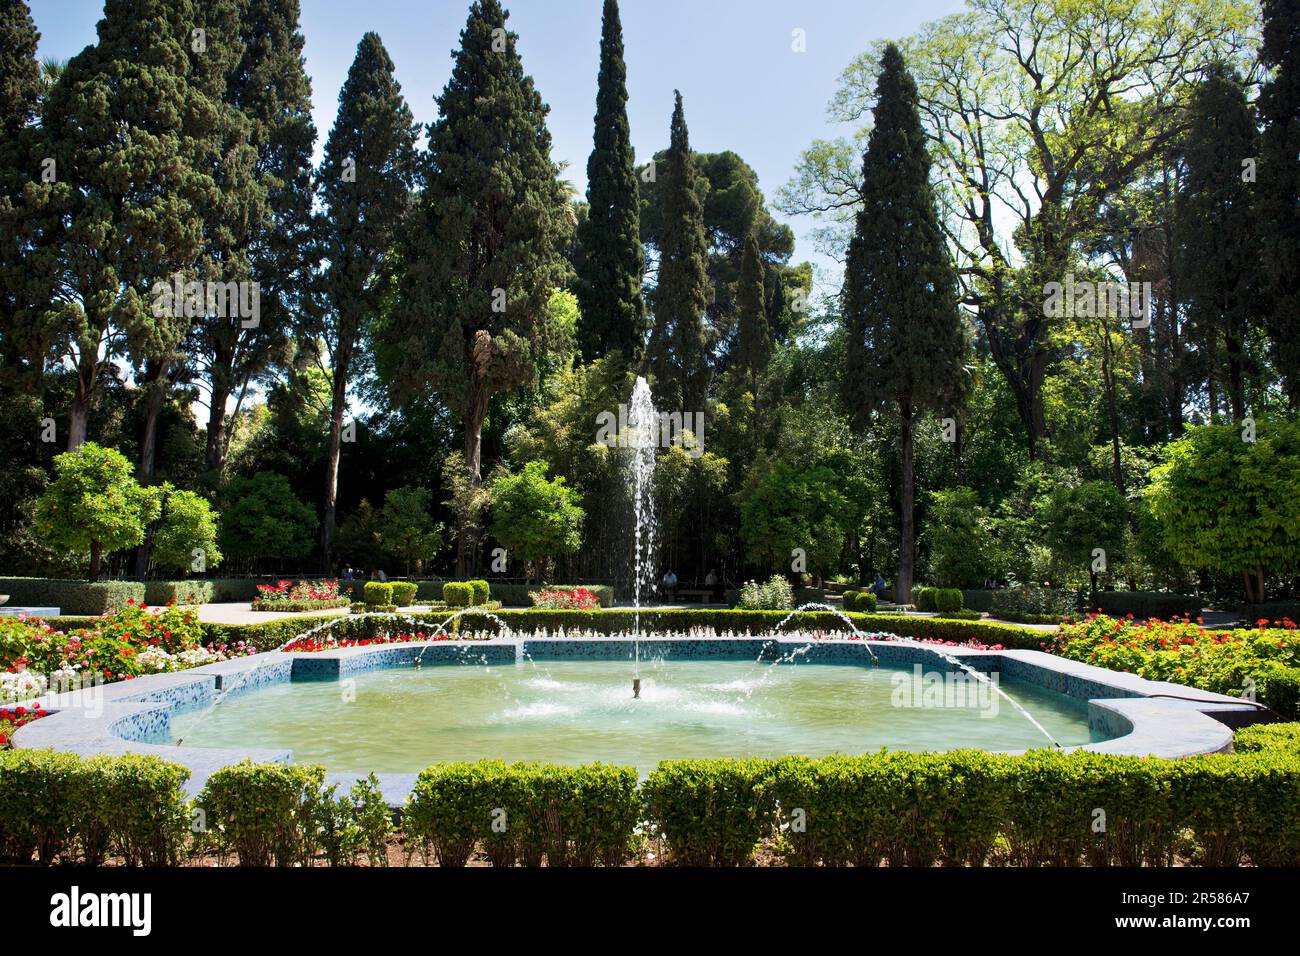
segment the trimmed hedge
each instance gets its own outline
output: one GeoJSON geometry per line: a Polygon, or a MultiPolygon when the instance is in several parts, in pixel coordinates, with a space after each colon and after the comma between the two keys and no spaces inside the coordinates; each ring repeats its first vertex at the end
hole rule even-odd
{"type": "Polygon", "coordinates": [[[962,589],[963,607],[982,612],[990,612],[993,608],[993,597],[995,591],[988,589],[962,589]]]}
{"type": "Polygon", "coordinates": [[[392,581],[390,585],[392,597],[392,603],[400,607],[408,607],[414,602],[419,589],[417,583],[406,581],[392,581]]]}
{"type": "Polygon", "coordinates": [[[362,589],[362,594],[365,605],[393,605],[394,584],[390,582],[366,581],[362,589]]]}
{"type": "Polygon", "coordinates": [[[276,764],[257,764],[246,762],[216,770],[208,779],[197,803],[205,818],[201,835],[204,848],[237,856],[241,865],[266,866],[272,865],[289,866],[308,862],[314,848],[313,810],[323,785],[325,769],[319,766],[295,766],[276,764]]]}
{"type": "Polygon", "coordinates": [[[1185,617],[1194,619],[1200,615],[1203,605],[1199,597],[1163,592],[1129,591],[1099,591],[1096,598],[1096,606],[1090,609],[1121,618],[1131,613],[1135,619],[1147,619],[1154,618],[1162,620],[1185,617]]]}
{"type": "Polygon", "coordinates": [[[640,811],[635,768],[594,764],[575,767],[487,760],[474,763],[439,764],[422,771],[404,809],[404,826],[412,844],[444,866],[465,866],[476,847],[481,845],[494,866],[541,865],[544,858],[550,866],[619,865],[627,859],[640,811]]]}
{"type": "Polygon", "coordinates": [[[1300,601],[1273,601],[1260,604],[1249,604],[1243,606],[1242,612],[1245,623],[1252,626],[1261,619],[1271,622],[1278,622],[1285,618],[1300,624],[1300,601]]]}
{"type": "Polygon", "coordinates": [[[961,590],[956,588],[937,588],[933,590],[934,611],[941,613],[948,613],[963,610],[963,598],[961,590]]]}
{"type": "Polygon", "coordinates": [[[912,590],[912,601],[916,610],[926,612],[934,612],[936,609],[935,595],[936,589],[929,587],[914,587],[912,590]]]}
{"type": "Polygon", "coordinates": [[[868,591],[846,590],[843,594],[843,605],[846,612],[874,613],[878,606],[878,598],[874,592],[868,591]]]}
{"type": "Polygon", "coordinates": [[[776,795],[769,785],[772,761],[756,759],[675,760],[662,762],[647,778],[642,789],[647,815],[657,826],[673,863],[691,866],[738,866],[748,864],[759,841],[771,830],[776,795]]]}
{"type": "Polygon", "coordinates": [[[130,600],[140,604],[146,600],[146,586],[143,582],[110,580],[92,582],[73,580],[16,577],[12,578],[0,578],[0,594],[9,594],[9,606],[58,606],[62,615],[97,615],[121,608],[130,600]]]}
{"type": "Polygon", "coordinates": [[[474,589],[472,585],[467,582],[446,582],[442,589],[442,597],[447,605],[454,608],[467,607],[473,603],[474,589]]]}
{"type": "Polygon", "coordinates": [[[1281,751],[1300,754],[1300,721],[1290,723],[1256,724],[1241,728],[1234,733],[1233,747],[1235,753],[1252,753],[1264,751],[1281,751]]]}
{"type": "Polygon", "coordinates": [[[195,580],[161,581],[145,581],[145,602],[152,606],[162,606],[173,602],[179,605],[194,605],[210,603],[214,600],[214,587],[211,581],[195,580]]]}

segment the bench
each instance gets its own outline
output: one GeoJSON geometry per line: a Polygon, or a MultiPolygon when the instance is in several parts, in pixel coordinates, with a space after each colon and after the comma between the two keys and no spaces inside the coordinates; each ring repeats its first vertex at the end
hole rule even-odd
{"type": "Polygon", "coordinates": [[[681,600],[692,599],[698,600],[701,604],[712,599],[713,589],[691,589],[680,589],[676,592],[676,596],[681,600]]]}

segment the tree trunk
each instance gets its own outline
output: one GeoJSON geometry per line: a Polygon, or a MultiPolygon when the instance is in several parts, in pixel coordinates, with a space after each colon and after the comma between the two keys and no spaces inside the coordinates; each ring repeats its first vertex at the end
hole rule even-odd
{"type": "Polygon", "coordinates": [[[172,361],[169,359],[156,362],[149,362],[146,379],[145,415],[141,444],[141,453],[138,468],[138,478],[143,484],[151,481],[155,472],[157,437],[157,427],[168,385],[168,378],[172,361]]]}
{"type": "Polygon", "coordinates": [[[339,463],[344,415],[347,407],[347,385],[352,346],[350,342],[341,345],[336,351],[333,364],[333,379],[329,437],[326,451],[324,509],[321,533],[321,551],[322,569],[327,574],[331,573],[333,562],[339,463]]]}
{"type": "Polygon", "coordinates": [[[231,391],[224,383],[220,384],[214,382],[211,387],[210,404],[207,429],[205,459],[206,466],[211,471],[219,474],[224,468],[227,447],[226,430],[226,406],[231,391]]]}
{"type": "Polygon", "coordinates": [[[910,400],[900,401],[900,449],[901,471],[900,506],[900,525],[901,533],[895,601],[900,604],[910,604],[913,570],[914,548],[914,495],[913,414],[910,400]]]}
{"type": "Polygon", "coordinates": [[[102,555],[102,544],[98,541],[91,541],[91,547],[90,562],[88,578],[91,583],[97,581],[100,570],[102,555]]]}
{"type": "Polygon", "coordinates": [[[73,400],[71,410],[67,451],[76,451],[87,439],[88,419],[95,392],[95,386],[99,363],[93,358],[81,358],[78,363],[73,400]]]}

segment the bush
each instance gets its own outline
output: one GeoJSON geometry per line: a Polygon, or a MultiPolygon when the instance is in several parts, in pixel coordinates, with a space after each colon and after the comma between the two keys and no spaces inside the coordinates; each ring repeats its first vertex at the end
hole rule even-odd
{"type": "Polygon", "coordinates": [[[738,607],[744,610],[791,610],[795,607],[793,587],[783,575],[774,575],[762,584],[752,581],[746,583],[741,589],[738,607]]]}
{"type": "MultiPolygon", "coordinates": [[[[974,621],[980,620],[983,616],[977,611],[962,608],[956,610],[944,612],[939,612],[939,617],[951,619],[974,621]]],[[[1053,621],[1049,623],[1057,623],[1053,621]]]]}
{"type": "Polygon", "coordinates": [[[106,836],[107,848],[133,866],[170,866],[179,863],[190,826],[189,804],[183,789],[191,773],[187,768],[152,755],[125,754],[121,756],[96,756],[84,762],[82,791],[89,814],[83,822],[83,853],[88,864],[97,865],[84,834],[94,825],[106,836]]]}
{"type": "Polygon", "coordinates": [[[844,609],[849,612],[874,613],[878,606],[878,599],[876,593],[869,591],[861,591],[849,590],[844,592],[843,598],[844,602],[844,609]]]}
{"type": "Polygon", "coordinates": [[[315,820],[324,777],[324,767],[244,763],[222,768],[210,775],[197,801],[205,816],[204,845],[219,853],[235,853],[241,866],[291,865],[308,863],[315,849],[315,820]]]}
{"type": "Polygon", "coordinates": [[[1014,587],[999,589],[992,592],[990,612],[993,616],[1000,616],[1003,611],[1024,615],[1049,616],[1057,619],[1076,613],[1078,601],[1076,593],[1062,589],[1049,589],[1031,585],[1019,585],[1014,587]]]}
{"type": "Polygon", "coordinates": [[[1191,596],[1161,592],[1125,591],[1100,591],[1096,597],[1097,607],[1093,609],[1115,617],[1123,617],[1130,614],[1137,619],[1154,619],[1168,620],[1181,617],[1196,618],[1202,611],[1200,598],[1191,596]]]}
{"type": "Polygon", "coordinates": [[[369,606],[390,605],[394,604],[394,583],[390,582],[368,581],[363,586],[362,591],[365,604],[369,606]]]}
{"type": "Polygon", "coordinates": [[[321,789],[312,804],[312,815],[316,838],[325,861],[331,866],[355,865],[364,853],[372,866],[387,866],[387,838],[393,830],[392,813],[382,796],[376,776],[372,773],[367,778],[356,780],[348,793],[339,795],[337,783],[321,789]]]}
{"type": "Polygon", "coordinates": [[[121,608],[130,601],[145,603],[146,587],[144,583],[132,581],[103,581],[93,582],[39,578],[0,578],[0,592],[10,596],[9,604],[19,606],[56,606],[64,615],[98,615],[121,608]]]}
{"type": "Polygon", "coordinates": [[[443,599],[448,606],[453,608],[470,606],[473,602],[474,590],[471,584],[463,582],[447,582],[443,585],[442,592],[443,599]]]}
{"type": "Polygon", "coordinates": [[[403,581],[390,582],[392,598],[392,603],[400,607],[409,607],[414,603],[418,590],[418,586],[415,582],[403,581]]]}
{"type": "Polygon", "coordinates": [[[490,595],[490,588],[487,580],[475,579],[468,582],[472,590],[472,598],[473,606],[482,606],[488,603],[490,595]]]}
{"type": "Polygon", "coordinates": [[[24,865],[36,860],[40,865],[47,865],[71,851],[78,822],[84,819],[81,761],[75,754],[49,751],[0,750],[0,858],[3,862],[24,865]]]}
{"type": "Polygon", "coordinates": [[[686,866],[736,866],[748,863],[758,843],[771,828],[775,803],[772,788],[767,784],[772,761],[753,758],[741,760],[682,760],[661,762],[642,785],[648,814],[666,843],[670,861],[686,866]]]}
{"type": "Polygon", "coordinates": [[[176,581],[145,581],[144,602],[150,605],[159,606],[173,603],[181,605],[198,605],[214,602],[214,582],[204,580],[180,580],[176,581]]]}
{"type": "Polygon", "coordinates": [[[992,610],[995,591],[983,589],[964,589],[962,593],[964,607],[981,612],[988,612],[992,610]]]}
{"type": "Polygon", "coordinates": [[[930,612],[934,612],[936,609],[935,588],[927,587],[913,588],[912,595],[913,603],[917,611],[930,612]]]}
{"type": "Polygon", "coordinates": [[[956,588],[938,588],[933,591],[934,610],[940,613],[947,613],[959,611],[963,609],[963,599],[961,590],[956,588]]]}
{"type": "Polygon", "coordinates": [[[1238,730],[1234,733],[1234,753],[1252,753],[1264,751],[1281,751],[1289,753],[1300,754],[1300,721],[1287,723],[1261,724],[1252,725],[1238,730]]]}

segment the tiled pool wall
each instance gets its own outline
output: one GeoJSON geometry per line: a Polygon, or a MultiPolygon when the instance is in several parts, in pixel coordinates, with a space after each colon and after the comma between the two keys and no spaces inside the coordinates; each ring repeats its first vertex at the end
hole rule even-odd
{"type": "MultiPolygon", "coordinates": [[[[922,666],[944,670],[955,667],[946,654],[977,670],[1049,689],[1088,703],[1090,728],[1107,738],[1080,748],[1094,751],[1176,757],[1231,749],[1231,727],[1261,719],[1259,711],[1233,698],[1147,680],[1034,651],[985,651],[901,641],[816,640],[794,634],[778,637],[647,639],[636,644],[629,638],[538,638],[421,642],[348,648],[312,653],[271,652],[169,674],[153,675],[99,687],[100,699],[90,705],[72,695],[51,695],[41,700],[52,715],[22,727],[14,737],[17,747],[66,749],[86,756],[97,753],[150,752],[187,765],[193,774],[186,788],[196,794],[211,771],[246,758],[284,762],[292,759],[288,751],[194,748],[170,742],[170,716],[176,711],[212,706],[221,700],[287,681],[335,681],[363,671],[407,666],[506,665],[518,661],[611,660],[700,659],[754,660],[871,666],[873,655],[882,666],[922,666]]],[[[381,788],[391,802],[400,803],[415,780],[411,774],[381,775],[381,788]]],[[[353,775],[330,775],[343,782],[353,775]]]]}

